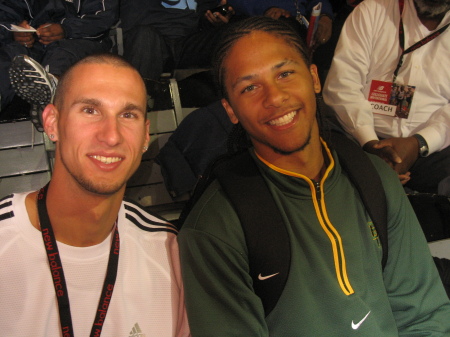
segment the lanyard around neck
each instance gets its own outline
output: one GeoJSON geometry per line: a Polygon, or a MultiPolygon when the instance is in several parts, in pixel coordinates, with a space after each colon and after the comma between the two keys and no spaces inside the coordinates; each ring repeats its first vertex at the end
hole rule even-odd
{"type": "Polygon", "coordinates": [[[449,27],[450,23],[442,27],[438,30],[430,34],[424,38],[414,44],[405,50],[405,38],[404,27],[402,17],[404,6],[404,0],[399,0],[400,19],[399,26],[399,42],[402,53],[399,60],[396,68],[394,72],[393,83],[395,83],[399,71],[403,63],[403,59],[406,54],[410,53],[435,39],[445,31],[449,27]]]}
{"type": "MultiPolygon", "coordinates": [[[[66,337],[74,336],[68,291],[57,243],[48,214],[46,204],[46,199],[48,184],[39,190],[37,203],[39,218],[44,245],[48,259],[51,274],[57,298],[62,336],[66,337]]],[[[90,336],[100,336],[112,296],[117,274],[120,245],[120,241],[117,223],[116,221],[110,252],[106,274],[94,322],[92,327],[90,336]]]]}

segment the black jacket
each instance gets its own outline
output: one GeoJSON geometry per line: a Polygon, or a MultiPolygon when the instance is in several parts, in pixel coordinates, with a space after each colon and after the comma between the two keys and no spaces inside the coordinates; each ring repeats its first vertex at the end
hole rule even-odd
{"type": "Polygon", "coordinates": [[[121,26],[125,32],[138,25],[150,25],[159,31],[164,36],[171,38],[177,38],[189,36],[198,30],[199,22],[203,16],[205,11],[213,8],[217,6],[219,0],[196,0],[197,5],[196,9],[180,9],[168,7],[164,7],[162,3],[176,3],[180,1],[156,0],[121,0],[120,7],[121,26]]]}
{"type": "Polygon", "coordinates": [[[119,0],[0,0],[0,38],[3,42],[12,39],[12,34],[4,27],[13,24],[17,24],[26,19],[32,27],[36,28],[45,23],[58,23],[62,25],[65,31],[65,38],[72,39],[90,39],[99,40],[105,37],[108,33],[110,28],[118,21],[119,5],[119,0]]]}
{"type": "Polygon", "coordinates": [[[161,166],[161,170],[167,190],[173,198],[181,197],[183,194],[192,192],[198,179],[203,173],[211,161],[220,155],[224,154],[227,150],[227,138],[233,126],[227,115],[227,114],[220,101],[217,101],[207,106],[196,110],[192,112],[183,120],[156,157],[156,162],[161,166]]]}

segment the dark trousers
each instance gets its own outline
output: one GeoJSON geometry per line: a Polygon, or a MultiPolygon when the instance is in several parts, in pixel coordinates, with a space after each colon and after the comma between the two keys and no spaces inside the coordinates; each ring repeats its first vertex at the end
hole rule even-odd
{"type": "Polygon", "coordinates": [[[405,186],[419,192],[430,193],[438,193],[443,195],[450,196],[450,146],[440,151],[432,154],[424,158],[419,158],[410,170],[411,174],[411,179],[405,186]]]}
{"type": "Polygon", "coordinates": [[[179,38],[171,38],[164,36],[155,28],[150,25],[142,25],[135,27],[124,33],[124,58],[128,60],[133,66],[137,68],[143,78],[154,80],[158,80],[162,72],[171,72],[176,68],[209,67],[211,63],[211,55],[220,30],[214,28],[198,31],[188,36],[179,38]]]}
{"type": "Polygon", "coordinates": [[[101,42],[81,39],[63,39],[52,43],[46,46],[36,42],[32,48],[27,48],[16,42],[12,42],[4,45],[0,48],[0,84],[1,106],[2,110],[11,102],[15,94],[10,83],[8,72],[13,58],[18,55],[23,54],[28,55],[44,66],[49,66],[49,72],[57,76],[60,75],[70,66],[77,61],[86,56],[91,54],[109,51],[112,44],[109,37],[101,42]]]}

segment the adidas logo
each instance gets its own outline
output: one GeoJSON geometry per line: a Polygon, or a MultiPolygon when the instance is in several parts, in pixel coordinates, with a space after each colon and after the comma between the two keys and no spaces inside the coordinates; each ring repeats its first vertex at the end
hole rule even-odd
{"type": "Polygon", "coordinates": [[[141,330],[138,323],[136,323],[133,327],[129,334],[129,337],[145,337],[145,335],[141,330]]]}

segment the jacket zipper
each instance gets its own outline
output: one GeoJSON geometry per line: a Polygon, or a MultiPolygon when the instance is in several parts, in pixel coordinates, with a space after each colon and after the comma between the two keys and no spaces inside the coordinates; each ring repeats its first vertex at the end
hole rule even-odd
{"type": "Polygon", "coordinates": [[[32,11],[31,10],[30,6],[27,1],[28,0],[24,0],[25,3],[28,9],[29,14],[31,19],[33,19],[32,11]]]}
{"type": "Polygon", "coordinates": [[[323,184],[327,177],[329,172],[334,166],[334,160],[325,142],[323,142],[324,147],[327,151],[330,164],[320,182],[317,182],[303,175],[281,169],[271,164],[255,153],[258,158],[269,167],[278,172],[305,180],[310,186],[313,204],[316,212],[317,218],[322,228],[328,237],[330,241],[332,248],[335,270],[338,283],[344,294],[349,295],[355,293],[348,278],[346,262],[342,240],[338,232],[334,227],[328,217],[322,192],[323,188],[323,184]]]}
{"type": "Polygon", "coordinates": [[[319,222],[321,224],[322,228],[327,235],[331,243],[332,247],[335,269],[337,279],[341,289],[346,295],[350,295],[354,293],[353,289],[348,278],[347,271],[346,262],[342,240],[338,232],[331,223],[328,217],[325,206],[322,193],[321,184],[313,180],[310,180],[312,185],[313,200],[319,222]]]}

